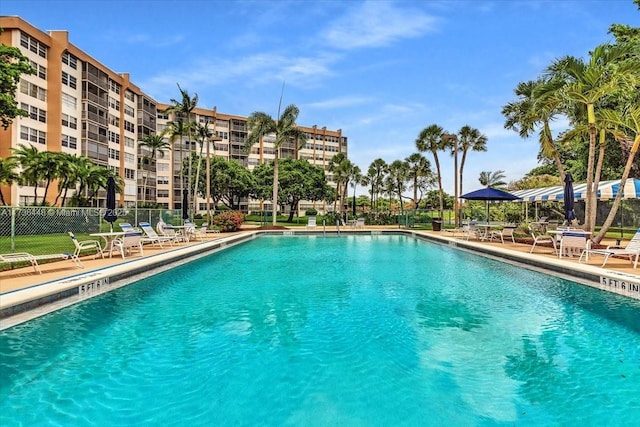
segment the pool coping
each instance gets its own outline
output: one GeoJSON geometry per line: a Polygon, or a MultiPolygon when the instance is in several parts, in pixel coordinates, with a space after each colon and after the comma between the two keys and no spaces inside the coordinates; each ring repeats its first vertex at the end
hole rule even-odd
{"type": "Polygon", "coordinates": [[[327,236],[388,235],[404,235],[466,251],[526,268],[570,280],[605,291],[640,300],[640,275],[636,275],[609,270],[591,265],[572,263],[539,255],[483,244],[479,242],[463,240],[455,237],[402,229],[324,231],[326,230],[254,230],[165,252],[70,276],[2,294],[0,300],[0,331],[32,319],[129,284],[141,278],[160,273],[176,266],[186,259],[193,260],[264,235],[288,236],[303,235],[327,236]]]}

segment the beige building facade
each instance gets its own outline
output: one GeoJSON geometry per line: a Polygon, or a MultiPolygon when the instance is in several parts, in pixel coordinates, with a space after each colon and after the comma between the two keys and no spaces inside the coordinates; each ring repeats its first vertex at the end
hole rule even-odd
{"type": "MultiPolygon", "coordinates": [[[[174,139],[172,149],[150,162],[148,152],[138,144],[145,136],[161,132],[173,118],[162,112],[169,106],[152,98],[130,80],[128,74],[115,72],[69,42],[68,31],[41,31],[19,17],[0,15],[0,43],[19,48],[36,70],[36,75],[22,75],[16,95],[19,106],[28,112],[30,116],[16,118],[7,130],[0,129],[0,158],[7,158],[20,146],[34,146],[40,151],[62,152],[88,157],[95,164],[113,169],[122,178],[123,190],[119,197],[119,206],[131,207],[141,203],[157,203],[168,209],[179,209],[182,202],[178,181],[181,161],[193,151],[200,153],[200,147],[194,138],[183,137],[182,143],[174,139]]],[[[191,119],[202,125],[207,123],[212,135],[204,146],[203,155],[235,160],[249,169],[274,159],[273,137],[267,136],[247,154],[244,149],[247,133],[247,117],[217,112],[215,107],[211,109],[195,108],[191,119]]],[[[339,152],[347,153],[347,139],[340,130],[301,126],[307,135],[307,143],[299,149],[293,143],[280,149],[280,158],[304,159],[326,170],[331,158],[339,152]]],[[[6,203],[15,206],[34,204],[34,187],[15,185],[2,187],[6,203]]],[[[240,203],[243,211],[267,210],[271,207],[250,199],[240,203]]],[[[312,207],[324,212],[326,206],[321,203],[302,202],[299,207],[300,212],[312,207]]],[[[57,189],[55,181],[47,194],[47,202],[53,204],[57,189]]],[[[206,212],[207,201],[200,197],[196,204],[198,212],[206,212]]],[[[99,207],[104,203],[104,194],[98,194],[95,201],[99,207]]],[[[42,198],[44,189],[39,187],[36,194],[42,198]]],[[[328,180],[332,184],[331,175],[327,172],[328,180]]]]}

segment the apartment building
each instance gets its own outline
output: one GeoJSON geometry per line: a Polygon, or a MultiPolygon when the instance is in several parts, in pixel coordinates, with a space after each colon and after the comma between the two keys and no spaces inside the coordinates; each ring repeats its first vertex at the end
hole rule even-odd
{"type": "MultiPolygon", "coordinates": [[[[16,96],[20,107],[29,112],[29,116],[15,119],[11,127],[5,131],[0,128],[0,158],[9,157],[15,147],[32,145],[42,151],[64,152],[88,157],[93,163],[111,168],[122,178],[124,184],[119,204],[128,208],[142,202],[158,203],[170,209],[180,209],[182,200],[178,182],[182,160],[192,151],[201,151],[194,137],[174,141],[174,146],[165,156],[149,161],[149,154],[139,143],[145,136],[161,132],[173,118],[162,112],[169,106],[153,99],[131,81],[128,74],[115,72],[69,42],[68,31],[41,31],[19,17],[0,16],[0,43],[19,48],[37,71],[35,75],[22,76],[16,96]]],[[[267,136],[247,154],[244,150],[244,142],[247,136],[247,117],[217,112],[216,107],[211,110],[196,108],[191,119],[208,126],[213,136],[207,143],[202,155],[215,156],[236,160],[250,169],[274,158],[274,138],[267,136]]],[[[307,145],[299,149],[293,143],[280,149],[280,157],[306,159],[313,164],[326,168],[330,159],[338,152],[347,153],[347,139],[340,131],[313,126],[303,128],[308,137],[307,145]]],[[[34,187],[13,185],[2,189],[8,204],[27,205],[33,203],[34,187]]],[[[242,203],[242,210],[271,209],[256,201],[247,200],[242,203]]],[[[324,205],[301,203],[301,212],[311,206],[324,211],[324,205]]],[[[53,203],[57,190],[54,183],[48,194],[49,203],[53,203]]],[[[95,201],[99,207],[104,203],[104,194],[98,194],[95,201]]],[[[198,205],[201,211],[206,210],[206,200],[200,199],[198,205]]],[[[39,188],[37,195],[42,198],[43,189],[39,188]]]]}

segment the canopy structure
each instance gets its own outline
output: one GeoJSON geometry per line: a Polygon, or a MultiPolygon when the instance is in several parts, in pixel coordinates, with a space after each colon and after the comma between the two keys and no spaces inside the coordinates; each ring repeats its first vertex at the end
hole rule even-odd
{"type": "MultiPolygon", "coordinates": [[[[563,201],[564,197],[564,190],[563,186],[548,187],[526,190],[515,191],[511,193],[521,198],[515,202],[533,202],[556,201],[563,201]]],[[[621,187],[620,180],[612,180],[608,181],[603,181],[599,182],[597,194],[598,200],[607,200],[614,199],[617,195],[621,187]]],[[[628,178],[622,190],[622,199],[640,199],[640,179],[632,178],[628,178]]],[[[586,199],[586,183],[574,184],[574,201],[586,199]]]]}

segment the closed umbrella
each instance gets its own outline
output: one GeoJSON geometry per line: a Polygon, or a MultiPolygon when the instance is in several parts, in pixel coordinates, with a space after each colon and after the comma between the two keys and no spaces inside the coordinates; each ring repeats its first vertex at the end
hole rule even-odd
{"type": "Polygon", "coordinates": [[[577,218],[574,211],[574,196],[573,179],[571,174],[567,172],[564,182],[565,182],[563,195],[564,203],[565,220],[569,223],[577,218]]]}
{"type": "Polygon", "coordinates": [[[189,218],[188,207],[188,190],[184,188],[183,192],[182,207],[182,219],[184,220],[189,218]]]}
{"type": "Polygon", "coordinates": [[[460,196],[462,198],[468,200],[482,200],[486,201],[486,218],[487,224],[489,221],[489,208],[488,201],[511,201],[520,199],[520,197],[505,191],[490,187],[486,187],[460,196]]]}
{"type": "Polygon", "coordinates": [[[107,178],[106,197],[106,212],[104,216],[104,220],[110,223],[110,230],[113,231],[113,223],[117,220],[116,209],[116,186],[114,178],[111,176],[107,178]]]}

